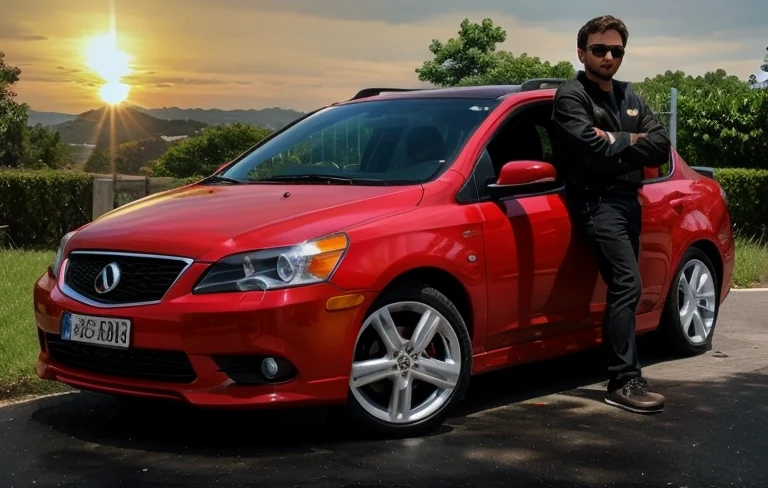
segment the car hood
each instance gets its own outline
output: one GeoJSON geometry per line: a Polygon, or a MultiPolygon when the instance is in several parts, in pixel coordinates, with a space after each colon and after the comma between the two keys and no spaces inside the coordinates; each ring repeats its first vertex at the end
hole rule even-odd
{"type": "Polygon", "coordinates": [[[109,212],[81,229],[69,242],[68,249],[93,249],[178,255],[204,261],[214,261],[225,255],[246,250],[288,245],[344,230],[359,223],[414,209],[422,198],[423,189],[420,185],[392,187],[332,185],[290,185],[252,184],[248,185],[195,185],[152,195],[109,212]]]}

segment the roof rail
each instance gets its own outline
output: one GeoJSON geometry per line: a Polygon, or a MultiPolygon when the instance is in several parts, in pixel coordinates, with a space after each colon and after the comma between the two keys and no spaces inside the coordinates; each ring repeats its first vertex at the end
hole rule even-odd
{"type": "Polygon", "coordinates": [[[366,88],[361,90],[352,98],[349,100],[355,100],[374,96],[379,95],[383,93],[406,92],[413,91],[417,91],[422,90],[417,88],[412,89],[404,88],[366,88]]]}
{"type": "Polygon", "coordinates": [[[557,88],[568,80],[564,78],[535,78],[526,81],[521,84],[520,91],[530,91],[535,90],[557,88]]]}

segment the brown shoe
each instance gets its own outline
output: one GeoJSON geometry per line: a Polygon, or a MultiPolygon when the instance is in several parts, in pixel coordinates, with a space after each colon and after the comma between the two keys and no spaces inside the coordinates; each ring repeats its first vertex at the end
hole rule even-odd
{"type": "Polygon", "coordinates": [[[614,389],[610,387],[604,401],[610,405],[618,407],[634,413],[657,413],[663,411],[665,399],[662,395],[654,393],[648,392],[648,384],[646,380],[642,378],[634,378],[622,386],[614,389]]]}

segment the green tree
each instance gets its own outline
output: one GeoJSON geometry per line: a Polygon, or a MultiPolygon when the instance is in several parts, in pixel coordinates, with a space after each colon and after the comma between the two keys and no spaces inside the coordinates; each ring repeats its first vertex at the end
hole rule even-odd
{"type": "Polygon", "coordinates": [[[680,71],[663,73],[635,84],[635,88],[643,99],[656,111],[668,111],[670,104],[671,87],[678,88],[678,149],[688,163],[717,167],[757,167],[768,168],[768,90],[751,90],[749,83],[718,68],[695,78],[680,71]]]}
{"type": "Polygon", "coordinates": [[[272,132],[268,129],[241,123],[232,123],[204,129],[200,135],[185,139],[170,147],[153,165],[154,176],[164,176],[182,178],[207,175],[215,171],[220,165],[230,161],[266,137],[272,132]]]}
{"type": "Polygon", "coordinates": [[[25,128],[24,133],[23,153],[21,165],[26,168],[35,169],[46,167],[57,169],[73,164],[73,159],[71,153],[70,147],[60,139],[59,133],[39,124],[34,126],[25,128]]]}
{"type": "Polygon", "coordinates": [[[535,78],[562,78],[567,79],[575,76],[575,70],[572,64],[566,61],[561,61],[554,65],[547,61],[543,61],[538,57],[533,57],[524,52],[520,57],[508,52],[502,51],[497,53],[497,64],[484,75],[466,77],[458,85],[465,86],[487,84],[520,84],[527,80],[535,78]]]}
{"type": "Polygon", "coordinates": [[[430,52],[434,55],[434,59],[425,61],[421,68],[416,69],[420,80],[432,83],[439,86],[453,86],[459,84],[464,78],[482,76],[489,72],[498,63],[495,55],[497,43],[503,43],[506,39],[506,32],[500,27],[494,25],[492,19],[486,18],[480,24],[472,23],[467,19],[463,20],[460,26],[458,38],[451,38],[444,45],[440,40],[434,39],[429,47],[430,52]]]}
{"type": "Polygon", "coordinates": [[[18,82],[21,71],[18,67],[10,66],[5,63],[5,53],[0,50],[0,166],[18,167],[23,155],[24,133],[28,118],[26,104],[20,104],[14,100],[16,94],[13,90],[13,86],[18,82]]]}
{"type": "Polygon", "coordinates": [[[97,146],[93,151],[85,163],[84,167],[84,171],[89,173],[106,174],[111,174],[112,170],[110,158],[110,154],[108,148],[104,148],[103,146],[97,146]]]}
{"type": "Polygon", "coordinates": [[[424,62],[421,67],[416,69],[419,80],[443,87],[488,84],[518,84],[530,78],[571,78],[575,73],[573,65],[566,61],[561,61],[554,65],[524,53],[518,57],[507,51],[497,51],[497,44],[505,42],[507,37],[506,31],[495,25],[491,19],[487,18],[480,23],[472,23],[467,19],[462,21],[457,38],[451,38],[445,43],[434,38],[429,48],[434,58],[424,62]]]}

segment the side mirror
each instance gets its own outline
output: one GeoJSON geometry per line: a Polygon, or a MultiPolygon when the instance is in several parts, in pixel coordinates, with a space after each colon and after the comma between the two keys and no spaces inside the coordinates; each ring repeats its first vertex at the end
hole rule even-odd
{"type": "Polygon", "coordinates": [[[515,194],[519,194],[540,191],[545,188],[553,187],[557,180],[557,172],[553,165],[547,162],[530,160],[507,162],[502,168],[496,183],[487,185],[493,197],[501,197],[515,194]]]}

